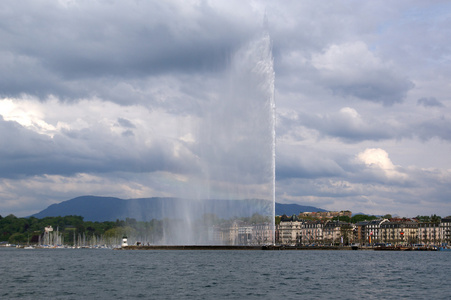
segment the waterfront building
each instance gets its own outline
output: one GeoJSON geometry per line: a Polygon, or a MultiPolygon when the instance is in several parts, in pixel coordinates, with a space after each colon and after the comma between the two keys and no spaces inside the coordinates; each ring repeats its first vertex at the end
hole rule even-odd
{"type": "Polygon", "coordinates": [[[354,225],[346,222],[338,221],[329,221],[325,223],[323,230],[323,240],[325,244],[329,244],[333,245],[342,243],[347,244],[353,243],[354,235],[354,225]]]}
{"type": "Polygon", "coordinates": [[[357,223],[356,222],[355,227],[356,227],[354,233],[354,241],[360,243],[360,244],[364,244],[368,242],[368,240],[366,237],[366,228],[369,222],[370,221],[362,221],[357,223]]]}
{"type": "Polygon", "coordinates": [[[368,223],[365,227],[365,233],[363,237],[366,242],[367,240],[369,244],[379,243],[382,242],[380,232],[381,224],[385,223],[389,221],[388,219],[375,219],[377,220],[372,220],[368,222],[368,223]]]}
{"type": "Polygon", "coordinates": [[[440,226],[440,231],[441,243],[450,244],[451,244],[451,216],[441,219],[440,226]]]}
{"type": "Polygon", "coordinates": [[[248,245],[252,244],[252,230],[253,230],[252,226],[241,226],[239,227],[238,228],[238,244],[241,245],[248,245]]]}
{"type": "Polygon", "coordinates": [[[298,219],[298,217],[294,215],[289,218],[285,215],[281,217],[281,221],[279,225],[279,243],[285,245],[299,245],[301,242],[301,230],[304,222],[298,219]]]}
{"type": "Polygon", "coordinates": [[[237,221],[227,224],[223,224],[219,226],[215,226],[213,231],[214,239],[218,244],[233,245],[237,245],[238,243],[238,231],[240,226],[239,225],[237,221]]]}
{"type": "Polygon", "coordinates": [[[303,222],[300,232],[301,236],[301,244],[306,245],[311,244],[322,243],[323,239],[323,232],[324,222],[319,220],[314,220],[316,221],[307,221],[303,222]]]}
{"type": "Polygon", "coordinates": [[[272,244],[273,242],[273,237],[274,233],[271,225],[267,223],[262,223],[260,224],[255,224],[252,226],[252,230],[253,244],[256,245],[265,245],[272,244]]]}
{"type": "Polygon", "coordinates": [[[210,239],[212,238],[217,244],[232,245],[267,245],[273,243],[273,236],[274,234],[271,225],[267,223],[251,224],[242,221],[236,220],[229,223],[219,225],[212,228],[208,232],[210,239]]]}
{"type": "Polygon", "coordinates": [[[430,244],[437,245],[441,240],[440,223],[434,222],[421,222],[423,223],[418,223],[418,243],[427,245],[430,244]]]}
{"type": "Polygon", "coordinates": [[[388,222],[385,222],[380,225],[380,234],[381,242],[385,243],[398,244],[411,244],[418,243],[418,223],[414,221],[407,219],[395,219],[388,222]]]}

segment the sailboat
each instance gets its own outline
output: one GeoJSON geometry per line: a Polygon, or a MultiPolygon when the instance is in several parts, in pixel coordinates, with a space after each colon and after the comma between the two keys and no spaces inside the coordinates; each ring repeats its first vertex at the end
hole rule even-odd
{"type": "Polygon", "coordinates": [[[29,236],[28,234],[28,239],[27,246],[24,247],[24,249],[35,249],[34,246],[30,245],[29,242],[29,236]]]}

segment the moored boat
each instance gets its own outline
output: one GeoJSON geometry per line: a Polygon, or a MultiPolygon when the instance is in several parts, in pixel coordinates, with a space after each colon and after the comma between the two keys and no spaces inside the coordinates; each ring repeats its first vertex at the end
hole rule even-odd
{"type": "Polygon", "coordinates": [[[351,249],[354,250],[358,250],[360,248],[360,244],[358,243],[355,243],[351,244],[351,249]]]}

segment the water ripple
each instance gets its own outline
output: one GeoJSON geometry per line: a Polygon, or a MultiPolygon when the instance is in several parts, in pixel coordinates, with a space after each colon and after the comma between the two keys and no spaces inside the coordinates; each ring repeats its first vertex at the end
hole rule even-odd
{"type": "Polygon", "coordinates": [[[442,299],[451,298],[451,292],[448,287],[448,279],[451,275],[451,253],[430,252],[392,253],[364,251],[164,251],[40,250],[26,251],[14,249],[0,249],[1,283],[0,298],[5,299],[82,299],[103,298],[120,299],[146,298],[167,299],[307,299],[329,298],[360,299],[363,294],[365,299],[398,298],[408,298],[419,299],[434,296],[442,299]]]}

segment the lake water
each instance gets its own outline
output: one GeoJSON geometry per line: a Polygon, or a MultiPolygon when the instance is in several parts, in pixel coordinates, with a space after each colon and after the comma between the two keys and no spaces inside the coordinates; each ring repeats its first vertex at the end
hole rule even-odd
{"type": "Polygon", "coordinates": [[[392,299],[396,298],[423,299],[451,299],[451,288],[448,283],[451,276],[451,252],[322,251],[179,251],[123,251],[84,249],[37,249],[31,250],[2,248],[0,252],[0,299],[7,299],[204,299],[392,299]]]}

